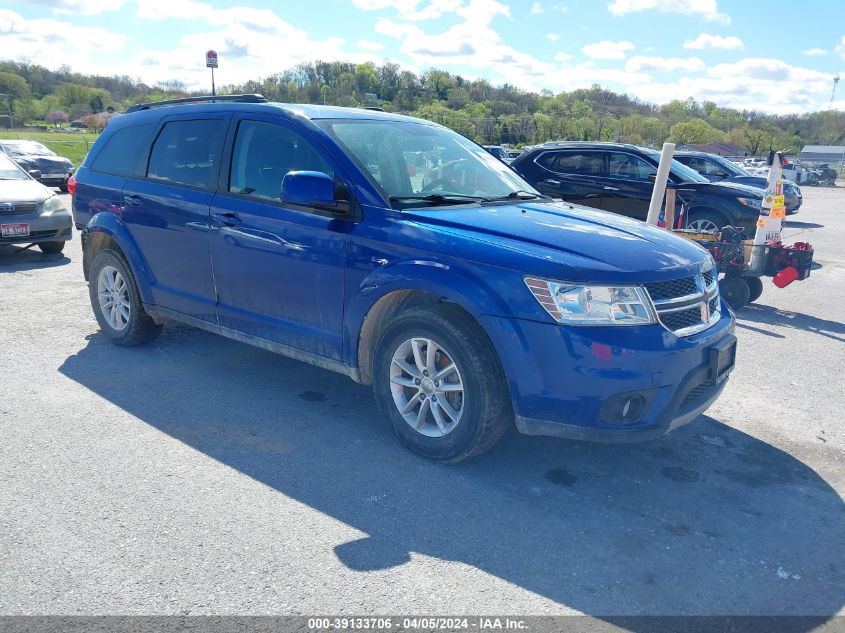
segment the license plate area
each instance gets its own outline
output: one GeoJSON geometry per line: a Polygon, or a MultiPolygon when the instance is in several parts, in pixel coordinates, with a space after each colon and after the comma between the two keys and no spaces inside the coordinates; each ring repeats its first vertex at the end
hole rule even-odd
{"type": "Polygon", "coordinates": [[[709,350],[709,381],[714,384],[718,384],[725,380],[735,366],[736,348],[736,339],[732,334],[729,338],[723,341],[709,350]]]}
{"type": "Polygon", "coordinates": [[[29,224],[18,223],[16,224],[0,224],[0,237],[25,237],[29,236],[29,224]]]}

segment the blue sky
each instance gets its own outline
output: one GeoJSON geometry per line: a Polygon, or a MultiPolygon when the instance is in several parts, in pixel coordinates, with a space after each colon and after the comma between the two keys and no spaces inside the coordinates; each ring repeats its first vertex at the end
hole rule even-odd
{"type": "MultiPolygon", "coordinates": [[[[53,68],[66,63],[79,71],[130,75],[151,83],[176,78],[195,88],[209,84],[203,53],[211,47],[219,52],[218,85],[262,77],[307,60],[392,61],[417,72],[434,67],[499,84],[506,82],[527,89],[561,91],[598,84],[656,103],[689,96],[729,106],[783,113],[826,109],[834,75],[845,74],[845,0],[527,0],[519,3],[494,0],[321,0],[316,2],[247,0],[0,0],[0,58],[27,59],[53,68]]],[[[845,110],[845,84],[841,86],[833,107],[845,110]]]]}

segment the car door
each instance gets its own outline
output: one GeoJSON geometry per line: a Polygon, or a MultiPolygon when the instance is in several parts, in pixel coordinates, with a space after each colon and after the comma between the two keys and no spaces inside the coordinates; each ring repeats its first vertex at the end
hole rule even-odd
{"type": "Polygon", "coordinates": [[[342,353],[342,326],[344,299],[344,272],[347,232],[352,223],[317,209],[284,203],[280,197],[282,180],[287,172],[301,170],[324,172],[345,182],[334,162],[303,128],[281,117],[250,115],[236,115],[227,145],[225,166],[219,193],[212,202],[211,256],[218,299],[217,314],[221,325],[255,336],[324,357],[340,360],[342,353]]]}
{"type": "Polygon", "coordinates": [[[214,288],[209,251],[209,208],[216,186],[222,149],[231,114],[221,115],[193,115],[189,118],[174,116],[164,119],[156,134],[143,175],[128,178],[123,185],[122,202],[124,222],[146,261],[152,282],[151,290],[155,304],[207,321],[215,321],[216,292],[214,288]]]}
{"type": "Polygon", "coordinates": [[[599,151],[572,149],[559,149],[544,152],[534,159],[538,167],[539,182],[532,183],[547,195],[560,198],[573,203],[600,208],[603,189],[603,178],[605,174],[605,162],[603,153],[599,151]]]}
{"type": "Polygon", "coordinates": [[[654,165],[631,153],[618,151],[607,152],[608,166],[608,174],[604,181],[602,191],[602,209],[644,221],[647,216],[653,188],[653,184],[650,178],[657,170],[654,165]]]}

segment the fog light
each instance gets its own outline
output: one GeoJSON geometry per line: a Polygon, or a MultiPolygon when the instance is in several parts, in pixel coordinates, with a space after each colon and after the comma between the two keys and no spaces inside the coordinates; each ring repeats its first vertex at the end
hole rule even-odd
{"type": "Polygon", "coordinates": [[[602,422],[613,424],[631,424],[641,420],[653,395],[653,391],[641,391],[618,394],[608,399],[602,406],[599,413],[599,417],[602,422]]]}

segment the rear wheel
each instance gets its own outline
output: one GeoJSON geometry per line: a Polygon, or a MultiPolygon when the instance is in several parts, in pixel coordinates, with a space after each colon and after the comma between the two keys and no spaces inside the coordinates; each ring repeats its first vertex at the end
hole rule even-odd
{"type": "Polygon", "coordinates": [[[723,226],[728,225],[723,216],[717,212],[706,210],[700,211],[693,211],[688,217],[686,225],[687,229],[703,232],[719,232],[723,226]]]}
{"type": "Polygon", "coordinates": [[[726,277],[719,282],[719,287],[721,296],[734,311],[738,310],[744,306],[749,301],[750,291],[749,286],[743,277],[726,277]]]}
{"type": "Polygon", "coordinates": [[[373,369],[375,397],[393,432],[405,447],[425,457],[444,462],[459,462],[488,450],[501,438],[512,418],[507,386],[497,358],[484,332],[468,315],[455,308],[438,306],[408,310],[389,324],[377,343],[373,369]]]}
{"type": "Polygon", "coordinates": [[[763,281],[758,277],[743,277],[749,289],[749,295],[748,302],[754,302],[762,295],[763,289],[763,281]]]}
{"type": "Polygon", "coordinates": [[[52,241],[48,242],[42,242],[37,245],[43,254],[55,254],[59,253],[63,251],[65,245],[65,241],[52,241]]]}
{"type": "Polygon", "coordinates": [[[134,346],[143,344],[156,338],[162,329],[144,310],[134,278],[129,267],[120,255],[110,250],[102,250],[97,254],[92,263],[89,278],[89,295],[94,313],[103,333],[116,344],[122,346],[134,346]]]}

